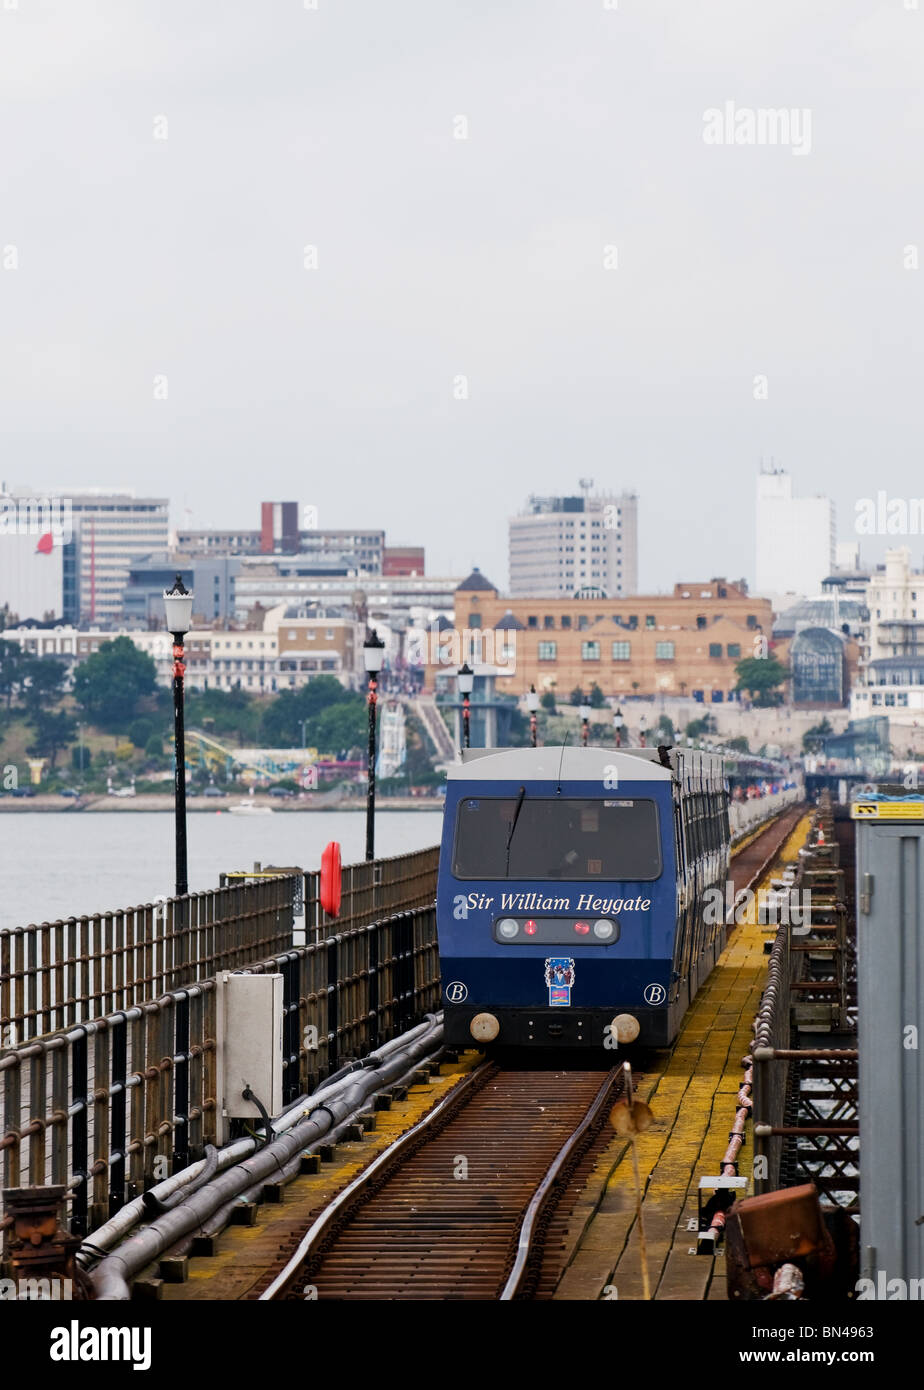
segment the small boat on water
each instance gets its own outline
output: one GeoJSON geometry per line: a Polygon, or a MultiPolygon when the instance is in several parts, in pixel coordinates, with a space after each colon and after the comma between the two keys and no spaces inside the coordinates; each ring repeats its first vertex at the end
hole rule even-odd
{"type": "Polygon", "coordinates": [[[241,802],[228,808],[228,814],[249,815],[269,815],[274,813],[273,808],[263,805],[258,805],[248,800],[242,800],[241,802]]]}

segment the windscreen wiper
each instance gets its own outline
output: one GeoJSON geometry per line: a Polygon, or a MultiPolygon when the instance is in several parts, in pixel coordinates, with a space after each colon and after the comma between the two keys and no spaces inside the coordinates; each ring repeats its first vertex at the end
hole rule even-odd
{"type": "Polygon", "coordinates": [[[505,877],[509,878],[509,869],[511,845],[513,836],[524,800],[526,792],[525,785],[520,788],[515,808],[506,843],[505,868],[505,877]]]}

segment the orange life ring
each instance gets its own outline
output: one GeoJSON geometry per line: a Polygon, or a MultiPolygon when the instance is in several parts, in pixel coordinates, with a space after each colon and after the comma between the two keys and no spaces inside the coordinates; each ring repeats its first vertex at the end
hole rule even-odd
{"type": "Polygon", "coordinates": [[[321,864],[319,896],[321,907],[328,916],[337,917],[339,913],[341,900],[341,855],[339,843],[331,840],[322,853],[321,864]]]}

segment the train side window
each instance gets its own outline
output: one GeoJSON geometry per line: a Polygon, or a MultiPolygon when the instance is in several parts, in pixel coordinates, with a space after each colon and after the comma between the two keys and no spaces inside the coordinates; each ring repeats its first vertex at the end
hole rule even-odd
{"type": "Polygon", "coordinates": [[[676,867],[678,875],[683,876],[685,872],[685,856],[684,833],[682,814],[682,801],[678,798],[674,805],[674,824],[676,867]]]}

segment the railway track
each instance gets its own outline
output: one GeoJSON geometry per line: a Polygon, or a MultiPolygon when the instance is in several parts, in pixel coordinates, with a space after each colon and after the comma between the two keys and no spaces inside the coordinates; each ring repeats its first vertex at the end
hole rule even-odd
{"type": "Polygon", "coordinates": [[[506,1300],[530,1297],[541,1275],[546,1235],[573,1175],[587,1154],[609,1137],[603,1126],[622,1085],[622,1070],[573,1072],[505,1070],[486,1062],[364,1170],[316,1218],[277,1278],[259,1295],[261,1299],[506,1300]]]}
{"type": "MultiPolygon", "coordinates": [[[[623,1084],[617,1075],[601,1069],[576,1072],[551,1063],[546,1071],[518,1070],[519,1059],[514,1055],[480,1065],[337,1192],[279,1227],[256,1278],[216,1273],[216,1278],[230,1281],[216,1297],[276,1299],[500,1299],[515,1262],[527,1209],[539,1190],[542,1194],[525,1240],[526,1256],[519,1279],[506,1297],[551,1299],[571,1258],[586,1184],[612,1136],[605,1119],[623,1084]]],[[[756,884],[805,810],[796,806],[762,829],[733,856],[729,872],[736,891],[756,884]]],[[[652,1088],[670,1054],[647,1051],[636,1053],[633,1083],[652,1088]]]]}

